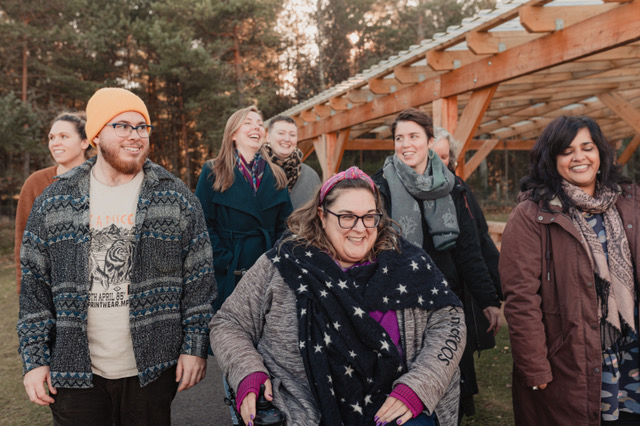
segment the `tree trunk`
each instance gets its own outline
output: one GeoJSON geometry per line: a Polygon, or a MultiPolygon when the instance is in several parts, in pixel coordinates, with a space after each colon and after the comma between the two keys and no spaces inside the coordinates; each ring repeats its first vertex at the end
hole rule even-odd
{"type": "MultiPolygon", "coordinates": [[[[26,105],[28,100],[27,93],[28,66],[28,47],[26,38],[23,42],[22,55],[22,93],[21,98],[23,103],[26,105]]],[[[23,168],[22,172],[24,180],[30,175],[30,153],[28,149],[24,151],[23,158],[23,168]]],[[[24,127],[29,127],[26,123],[24,127]]]]}
{"type": "Polygon", "coordinates": [[[238,106],[243,107],[245,103],[243,89],[243,77],[242,62],[242,58],[240,54],[240,43],[237,24],[233,29],[233,40],[234,58],[234,62],[236,74],[236,88],[238,99],[238,106]]]}
{"type": "Polygon", "coordinates": [[[326,28],[325,30],[323,11],[322,8],[322,0],[317,0],[316,5],[316,19],[317,31],[316,42],[318,49],[318,75],[320,87],[319,92],[325,91],[325,54],[323,44],[325,37],[326,28]]]}
{"type": "Polygon", "coordinates": [[[188,142],[186,113],[185,112],[184,105],[183,86],[179,81],[178,85],[179,95],[179,103],[181,127],[180,142],[182,148],[184,163],[184,171],[183,180],[188,188],[192,188],[192,175],[191,168],[190,147],[188,142]]]}

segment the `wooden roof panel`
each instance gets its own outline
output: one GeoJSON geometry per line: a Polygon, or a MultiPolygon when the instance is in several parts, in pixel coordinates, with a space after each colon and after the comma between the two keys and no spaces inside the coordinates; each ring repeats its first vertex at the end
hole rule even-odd
{"type": "MultiPolygon", "coordinates": [[[[340,84],[284,112],[302,124],[299,130],[300,140],[314,140],[324,135],[350,129],[349,138],[387,137],[389,124],[398,112],[408,107],[417,107],[434,116],[459,133],[471,132],[463,138],[468,148],[471,136],[526,141],[536,138],[542,128],[558,115],[591,114],[617,138],[634,135],[640,132],[620,115],[640,117],[640,15],[640,0],[603,2],[599,0],[513,0],[500,3],[494,10],[484,11],[441,33],[387,59],[340,84]],[[476,118],[478,128],[469,128],[469,120],[475,113],[482,115],[476,118]],[[614,93],[614,100],[607,98],[608,106],[600,98],[614,93]]],[[[358,147],[365,142],[359,138],[358,147]]]]}

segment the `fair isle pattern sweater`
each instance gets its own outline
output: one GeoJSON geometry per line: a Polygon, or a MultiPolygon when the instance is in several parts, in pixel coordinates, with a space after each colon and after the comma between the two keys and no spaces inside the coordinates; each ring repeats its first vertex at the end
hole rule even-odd
{"type": "MultiPolygon", "coordinates": [[[[209,343],[208,324],[212,314],[211,304],[216,292],[210,243],[200,203],[182,182],[163,168],[147,160],[143,168],[145,174],[138,202],[134,229],[135,239],[129,295],[129,321],[139,380],[141,387],[155,380],[162,372],[176,364],[180,353],[206,358],[209,343]]],[[[37,198],[25,229],[21,253],[22,277],[19,318],[17,328],[24,373],[41,366],[50,365],[53,387],[84,388],[92,386],[92,373],[87,334],[88,291],[91,284],[89,274],[90,236],[89,185],[91,169],[95,162],[94,158],[61,177],[37,198]]]]}

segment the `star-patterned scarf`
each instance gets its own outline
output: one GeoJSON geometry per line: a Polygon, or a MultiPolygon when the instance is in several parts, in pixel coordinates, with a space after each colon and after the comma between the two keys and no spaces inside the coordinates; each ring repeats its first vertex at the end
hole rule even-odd
{"type": "Polygon", "coordinates": [[[283,243],[266,253],[296,296],[296,307],[298,315],[299,347],[310,385],[322,414],[321,425],[374,425],[373,418],[391,391],[393,382],[405,372],[406,368],[397,348],[383,327],[368,314],[372,311],[385,311],[421,307],[431,310],[449,306],[460,306],[460,301],[448,287],[443,275],[424,251],[401,238],[401,251],[389,250],[382,252],[375,263],[354,267],[345,271],[324,251],[300,241],[285,238],[283,243]]]}

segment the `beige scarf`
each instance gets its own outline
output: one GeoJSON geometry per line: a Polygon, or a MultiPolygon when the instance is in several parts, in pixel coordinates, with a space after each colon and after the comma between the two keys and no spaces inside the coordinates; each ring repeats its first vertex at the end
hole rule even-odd
{"type": "Polygon", "coordinates": [[[616,201],[621,191],[599,186],[596,190],[596,197],[592,197],[577,187],[564,181],[562,185],[565,192],[573,202],[576,207],[569,209],[569,214],[582,236],[594,270],[599,301],[598,312],[600,323],[602,348],[607,349],[620,337],[623,325],[629,326],[635,334],[634,307],[635,299],[633,269],[632,259],[622,220],[615,206],[616,201]],[[608,258],[605,254],[601,243],[593,229],[583,217],[582,212],[597,214],[602,214],[606,233],[608,258]]]}

